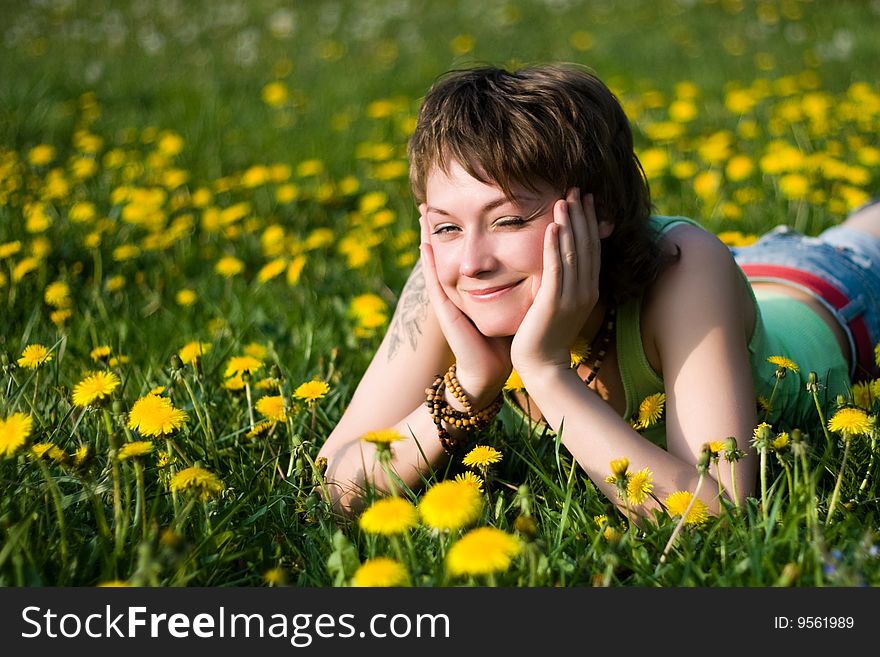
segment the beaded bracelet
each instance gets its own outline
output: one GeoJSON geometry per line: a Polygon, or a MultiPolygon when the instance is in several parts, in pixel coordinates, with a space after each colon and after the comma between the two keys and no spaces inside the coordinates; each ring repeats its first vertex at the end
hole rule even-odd
{"type": "Polygon", "coordinates": [[[501,393],[485,408],[477,412],[472,412],[472,405],[455,376],[455,365],[454,363],[444,375],[437,375],[431,387],[426,389],[426,404],[431,410],[431,415],[438,432],[440,442],[446,452],[452,454],[462,449],[466,441],[459,438],[453,438],[444,426],[444,422],[448,425],[469,433],[489,425],[500,410],[503,403],[503,397],[501,393]],[[444,390],[449,389],[451,393],[464,407],[465,411],[459,411],[449,406],[445,399],[444,390]]]}

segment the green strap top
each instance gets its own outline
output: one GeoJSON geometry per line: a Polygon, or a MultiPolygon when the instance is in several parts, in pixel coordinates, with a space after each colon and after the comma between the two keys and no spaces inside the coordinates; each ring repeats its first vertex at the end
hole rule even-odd
{"type": "MultiPolygon", "coordinates": [[[[767,421],[782,430],[797,426],[808,430],[816,416],[814,400],[806,392],[806,381],[810,370],[817,372],[822,382],[820,404],[848,390],[849,380],[846,362],[838,347],[833,334],[822,318],[797,300],[777,293],[760,292],[757,296],[749,285],[756,308],[756,324],[748,345],[752,375],[757,394],[767,400],[772,399],[772,410],[766,418],[761,414],[758,421],[767,421]],[[799,373],[790,373],[779,381],[774,392],[776,366],[766,360],[772,355],[787,356],[800,366],[799,373]]],[[[645,398],[665,391],[663,379],[650,365],[645,354],[640,327],[641,297],[631,299],[620,306],[617,313],[616,340],[618,365],[626,400],[625,421],[630,422],[638,418],[639,406],[645,398]]],[[[677,225],[688,224],[702,228],[696,221],[683,217],[652,216],[650,222],[657,232],[658,238],[677,225]]],[[[501,416],[507,426],[529,424],[529,420],[514,401],[510,400],[501,416]]],[[[665,421],[661,418],[660,423],[639,432],[660,447],[666,448],[665,421]]],[[[707,384],[711,384],[711,373],[707,373],[707,384]]]]}

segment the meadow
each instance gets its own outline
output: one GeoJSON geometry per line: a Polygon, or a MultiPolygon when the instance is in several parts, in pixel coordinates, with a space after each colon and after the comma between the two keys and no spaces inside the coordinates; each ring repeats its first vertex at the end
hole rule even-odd
{"type": "MultiPolygon", "coordinates": [[[[801,392],[814,397],[820,419],[804,427],[756,426],[753,442],[762,455],[757,495],[710,518],[688,490],[638,526],[605,501],[554,437],[528,430],[512,435],[495,426],[480,437],[481,448],[425,482],[425,491],[401,491],[357,520],[338,519],[322,501],[318,449],[342,413],[385,330],[418,251],[417,214],[409,194],[405,148],[423,92],[444,70],[479,63],[575,62],[589,66],[611,85],[630,116],[657,212],[695,217],[730,245],[745,244],[781,222],[814,235],[878,193],[880,90],[876,81],[878,2],[798,0],[526,0],[372,1],[193,0],[5,0],[0,31],[0,584],[7,586],[381,586],[872,586],[880,584],[877,449],[880,380],[854,387],[849,398],[825,399],[818,384],[801,392]],[[445,486],[450,514],[435,508],[445,486]]],[[[650,493],[650,477],[609,463],[627,504],[640,504],[650,493]]],[[[736,466],[736,452],[712,442],[705,471],[736,466]]],[[[792,385],[811,364],[779,361],[777,386],[792,385]]]]}

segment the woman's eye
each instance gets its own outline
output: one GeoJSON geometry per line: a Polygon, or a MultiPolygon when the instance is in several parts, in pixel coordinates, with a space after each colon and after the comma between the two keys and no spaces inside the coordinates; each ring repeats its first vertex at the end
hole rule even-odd
{"type": "Polygon", "coordinates": [[[515,227],[523,225],[527,223],[525,219],[521,217],[517,216],[512,216],[508,217],[505,217],[497,221],[497,225],[507,227],[515,227]]]}
{"type": "Polygon", "coordinates": [[[432,234],[437,235],[449,234],[457,230],[457,226],[450,225],[440,225],[435,227],[432,234]]]}

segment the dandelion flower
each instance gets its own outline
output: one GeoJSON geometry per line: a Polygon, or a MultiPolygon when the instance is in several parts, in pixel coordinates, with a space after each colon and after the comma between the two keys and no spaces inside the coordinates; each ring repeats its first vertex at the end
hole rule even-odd
{"type": "Polygon", "coordinates": [[[178,355],[184,364],[195,365],[200,357],[204,355],[210,351],[213,343],[197,341],[191,341],[185,345],[179,350],[178,355]]]}
{"type": "Polygon", "coordinates": [[[640,428],[648,428],[658,423],[663,414],[666,397],[664,393],[654,393],[641,401],[639,408],[638,424],[640,428]]]}
{"type": "Polygon", "coordinates": [[[851,393],[854,405],[864,410],[870,410],[873,405],[875,398],[872,383],[868,382],[859,382],[852,385],[851,389],[851,393]]]}
{"type": "Polygon", "coordinates": [[[294,393],[294,397],[307,402],[312,403],[324,397],[329,392],[330,388],[326,382],[318,380],[314,380],[302,384],[295,389],[294,393]]]}
{"type": "Polygon", "coordinates": [[[880,367],[880,342],[878,342],[878,343],[875,347],[874,352],[875,360],[875,364],[880,367]]]}
{"type": "Polygon", "coordinates": [[[0,456],[9,457],[13,455],[24,445],[27,438],[31,434],[33,420],[29,414],[17,412],[0,421],[0,456]]]}
{"type": "Polygon", "coordinates": [[[263,581],[270,586],[285,586],[287,582],[287,577],[285,571],[281,568],[276,567],[268,570],[263,574],[263,581]]]}
{"type": "Polygon", "coordinates": [[[588,344],[585,339],[578,337],[575,341],[570,350],[570,367],[575,368],[588,359],[590,350],[588,344]]]}
{"type": "MultiPolygon", "coordinates": [[[[668,511],[671,516],[681,516],[690,504],[693,495],[688,491],[676,491],[665,498],[665,505],[668,511]]],[[[708,508],[701,500],[696,499],[685,521],[685,524],[700,524],[706,521],[709,517],[708,508]]]]}
{"type": "Polygon", "coordinates": [[[245,383],[241,375],[235,375],[224,380],[223,387],[229,390],[240,390],[245,387],[245,383]]]}
{"type": "Polygon", "coordinates": [[[434,485],[424,494],[418,507],[422,520],[428,527],[440,531],[454,531],[476,521],[482,510],[482,498],[479,490],[471,482],[447,480],[434,485]]]}
{"type": "Polygon", "coordinates": [[[521,552],[520,542],[514,536],[493,527],[481,527],[467,533],[451,547],[447,556],[446,564],[448,572],[453,576],[466,575],[486,575],[507,570],[510,566],[513,558],[521,552]]]}
{"type": "Polygon", "coordinates": [[[100,371],[87,376],[79,383],[75,386],[72,397],[74,405],[82,407],[92,405],[96,402],[100,401],[109,396],[121,383],[117,375],[112,372],[100,371]]]}
{"type": "Polygon", "coordinates": [[[215,272],[226,278],[231,278],[240,273],[244,270],[244,263],[239,259],[234,256],[224,256],[215,264],[215,272]]]}
{"type": "Polygon", "coordinates": [[[455,476],[455,481],[460,482],[467,483],[475,487],[478,491],[483,492],[483,480],[480,476],[469,470],[455,476]]]}
{"type": "Polygon", "coordinates": [[[386,557],[376,557],[366,561],[357,569],[352,578],[352,585],[356,587],[383,587],[406,586],[410,580],[405,567],[396,560],[386,557]]]}
{"type": "Polygon", "coordinates": [[[33,457],[39,459],[45,457],[47,457],[58,463],[64,463],[68,457],[66,453],[55,444],[51,442],[41,442],[31,446],[31,453],[33,457]]]}
{"type": "Polygon", "coordinates": [[[388,445],[393,442],[405,439],[396,429],[390,428],[388,429],[367,432],[361,436],[361,440],[378,445],[388,445]]]}
{"type": "Polygon", "coordinates": [[[789,444],[790,440],[789,434],[786,432],[782,432],[775,437],[771,443],[771,446],[774,450],[779,451],[785,448],[789,444]]]}
{"type": "Polygon", "coordinates": [[[173,406],[169,398],[149,394],[136,401],[130,412],[129,417],[128,427],[137,431],[143,435],[156,437],[169,434],[183,426],[188,418],[187,413],[173,406]]]}
{"type": "Polygon", "coordinates": [[[520,376],[516,371],[517,370],[512,370],[504,386],[504,390],[511,391],[519,391],[524,390],[524,385],[520,376]]]}
{"type": "Polygon", "coordinates": [[[188,307],[193,305],[197,301],[198,297],[197,293],[193,290],[189,289],[180,289],[175,296],[175,300],[177,304],[183,307],[188,307]]]}
{"type": "Polygon", "coordinates": [[[117,451],[117,459],[121,461],[144,456],[154,451],[154,443],[151,441],[135,441],[125,444],[117,451]]]}
{"type": "Polygon", "coordinates": [[[725,447],[727,441],[710,441],[708,444],[713,456],[717,456],[725,447]]]}
{"type": "Polygon", "coordinates": [[[196,494],[203,500],[207,500],[223,491],[224,485],[216,475],[205,469],[198,466],[191,466],[176,473],[171,479],[170,484],[170,488],[172,492],[180,492],[191,491],[196,494]]]}
{"type": "Polygon", "coordinates": [[[791,371],[793,373],[799,373],[799,366],[792,360],[784,356],[769,356],[766,361],[777,366],[778,369],[791,371]]]}
{"type": "Polygon", "coordinates": [[[224,375],[225,379],[235,376],[240,376],[246,373],[251,374],[263,367],[263,362],[252,356],[236,356],[229,359],[224,375]]]}
{"type": "Polygon", "coordinates": [[[627,495],[629,503],[635,505],[641,505],[653,490],[653,480],[652,482],[653,473],[647,467],[629,476],[627,483],[627,495]]]}
{"type": "Polygon", "coordinates": [[[490,446],[477,445],[462,460],[463,465],[469,467],[486,468],[490,465],[501,461],[503,457],[502,453],[490,446]]]}
{"type": "Polygon", "coordinates": [[[254,438],[259,436],[268,431],[275,423],[267,420],[256,423],[252,429],[245,435],[250,438],[254,438]]]}
{"type": "Polygon", "coordinates": [[[415,506],[407,500],[399,497],[391,497],[376,501],[367,509],[363,512],[359,519],[359,524],[362,530],[368,533],[389,536],[402,533],[416,526],[418,519],[418,514],[415,506]]]}
{"type": "Polygon", "coordinates": [[[17,361],[19,366],[31,369],[36,369],[42,365],[52,360],[53,356],[45,346],[40,344],[33,344],[25,346],[21,357],[17,361]]]}
{"type": "Polygon", "coordinates": [[[258,412],[269,420],[278,421],[286,421],[286,416],[283,399],[280,395],[273,396],[265,396],[256,401],[255,407],[258,412]]]}
{"type": "Polygon", "coordinates": [[[624,457],[624,458],[615,459],[610,462],[610,467],[613,477],[621,477],[626,476],[629,465],[628,459],[624,457]]]}
{"type": "Polygon", "coordinates": [[[111,348],[106,345],[101,345],[91,350],[90,355],[93,361],[100,361],[106,359],[110,356],[111,352],[111,348]]]}
{"type": "Polygon", "coordinates": [[[836,412],[834,416],[828,421],[828,429],[834,432],[849,436],[864,435],[870,434],[874,426],[874,421],[863,410],[854,408],[843,408],[836,412]]]}

